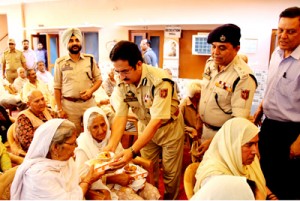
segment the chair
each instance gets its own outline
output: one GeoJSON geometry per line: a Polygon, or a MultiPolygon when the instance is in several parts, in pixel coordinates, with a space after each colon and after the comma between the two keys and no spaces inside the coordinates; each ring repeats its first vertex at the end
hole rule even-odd
{"type": "Polygon", "coordinates": [[[125,149],[130,147],[134,143],[138,136],[138,119],[134,116],[128,115],[127,121],[130,122],[132,122],[135,128],[135,131],[126,131],[125,129],[124,134],[121,140],[122,145],[125,149]]]}
{"type": "Polygon", "coordinates": [[[15,123],[13,123],[9,128],[7,132],[7,139],[10,147],[10,151],[8,151],[17,156],[22,156],[23,158],[26,154],[26,152],[22,149],[20,144],[16,141],[14,136],[15,128],[15,123]]]}
{"type": "Polygon", "coordinates": [[[148,171],[148,175],[146,179],[148,183],[153,184],[151,185],[155,185],[154,182],[154,168],[153,161],[148,159],[147,159],[137,156],[137,157],[133,159],[133,163],[142,167],[146,170],[148,171]]]}
{"type": "Polygon", "coordinates": [[[10,191],[11,185],[13,181],[16,171],[18,167],[19,166],[16,166],[10,169],[5,172],[3,173],[5,174],[0,175],[0,200],[10,200],[10,191]]]}
{"type": "Polygon", "coordinates": [[[195,175],[197,170],[200,163],[191,163],[186,169],[184,173],[184,188],[187,198],[189,199],[193,196],[194,192],[193,190],[195,185],[196,181],[195,175]]]}

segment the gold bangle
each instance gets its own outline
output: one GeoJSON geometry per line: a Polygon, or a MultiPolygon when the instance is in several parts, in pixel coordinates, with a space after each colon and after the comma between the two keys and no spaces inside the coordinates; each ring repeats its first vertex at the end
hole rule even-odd
{"type": "Polygon", "coordinates": [[[103,184],[106,185],[107,180],[107,176],[105,175],[103,175],[101,179],[103,184]]]}
{"type": "Polygon", "coordinates": [[[86,184],[88,189],[89,189],[91,185],[89,184],[91,183],[83,181],[79,183],[82,184],[86,184]]]}

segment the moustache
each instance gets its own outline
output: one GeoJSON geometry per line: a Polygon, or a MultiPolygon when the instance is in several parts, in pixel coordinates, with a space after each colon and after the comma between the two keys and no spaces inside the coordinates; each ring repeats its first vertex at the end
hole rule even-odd
{"type": "Polygon", "coordinates": [[[124,81],[129,81],[131,79],[126,78],[124,79],[122,80],[124,81]]]}

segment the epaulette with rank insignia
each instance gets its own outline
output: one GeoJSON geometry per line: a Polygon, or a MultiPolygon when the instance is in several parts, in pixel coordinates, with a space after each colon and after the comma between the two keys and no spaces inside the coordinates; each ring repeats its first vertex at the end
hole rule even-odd
{"type": "Polygon", "coordinates": [[[59,63],[63,61],[64,59],[65,61],[66,56],[65,56],[58,58],[56,61],[56,63],[59,63]]]}
{"type": "Polygon", "coordinates": [[[91,54],[84,53],[83,56],[88,57],[95,57],[91,54]]]}
{"type": "Polygon", "coordinates": [[[234,68],[239,76],[234,82],[233,84],[232,91],[234,91],[236,86],[240,80],[246,79],[250,76],[254,81],[256,85],[256,89],[258,85],[257,82],[257,81],[254,75],[250,73],[247,72],[239,66],[234,66],[234,68]]]}

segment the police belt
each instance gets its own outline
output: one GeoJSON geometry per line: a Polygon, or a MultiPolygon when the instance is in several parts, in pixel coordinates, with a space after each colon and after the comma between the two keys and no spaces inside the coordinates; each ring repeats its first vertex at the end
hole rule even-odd
{"type": "Polygon", "coordinates": [[[205,122],[202,123],[208,128],[215,131],[217,131],[222,127],[213,126],[205,122]]]}
{"type": "Polygon", "coordinates": [[[62,97],[65,99],[72,102],[85,102],[91,99],[93,97],[92,95],[89,99],[85,100],[81,98],[77,98],[67,97],[62,97]]]}
{"type": "Polygon", "coordinates": [[[159,128],[161,128],[165,126],[174,121],[173,118],[170,118],[169,120],[164,123],[161,124],[159,128]]]}
{"type": "MultiPolygon", "coordinates": [[[[163,127],[170,123],[174,121],[173,117],[172,119],[172,116],[169,120],[164,123],[161,124],[159,128],[163,127]]],[[[178,107],[176,111],[174,114],[174,116],[178,117],[177,116],[179,115],[180,111],[180,110],[178,107]]],[[[176,120],[178,119],[175,119],[175,121],[176,120]]]]}

